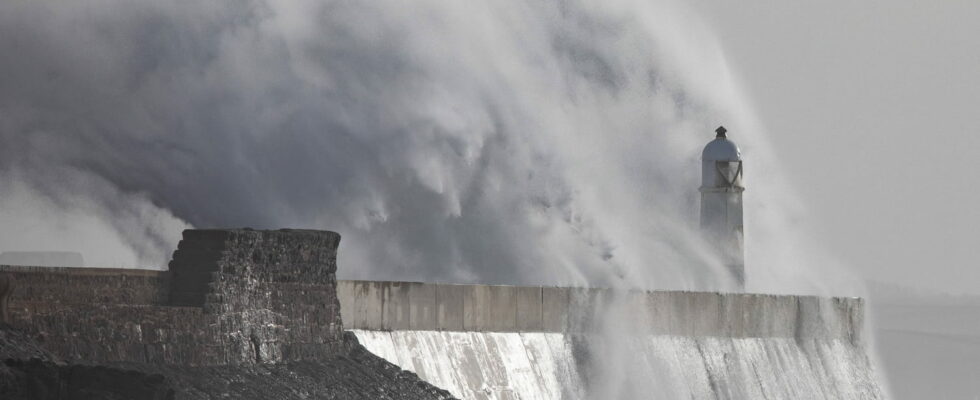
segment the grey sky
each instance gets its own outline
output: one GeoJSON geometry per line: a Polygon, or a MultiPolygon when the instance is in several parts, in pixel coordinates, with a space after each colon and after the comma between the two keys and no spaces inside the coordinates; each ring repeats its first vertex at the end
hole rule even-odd
{"type": "Polygon", "coordinates": [[[720,2],[700,0],[695,5],[715,29],[731,67],[740,78],[782,162],[808,206],[809,216],[799,222],[799,229],[811,230],[851,267],[870,279],[953,292],[980,293],[978,259],[980,255],[980,210],[977,206],[980,180],[980,121],[977,117],[980,93],[980,1],[916,1],[800,2],[758,1],[720,2]]]}
{"type": "Polygon", "coordinates": [[[750,290],[800,292],[814,285],[833,290],[855,280],[827,273],[835,255],[871,279],[970,292],[980,273],[972,268],[978,215],[971,205],[976,124],[970,112],[978,99],[976,5],[944,2],[940,9],[864,1],[860,5],[698,2],[695,14],[672,2],[633,1],[528,3],[521,0],[464,5],[434,1],[361,3],[263,0],[198,3],[126,3],[115,0],[92,0],[53,7],[31,2],[0,3],[0,52],[8,54],[0,68],[0,222],[0,250],[78,250],[98,266],[162,266],[182,228],[189,226],[303,227],[340,230],[346,237],[341,257],[349,277],[572,284],[628,284],[649,287],[697,288],[719,268],[696,234],[698,154],[719,122],[729,124],[747,159],[747,259],[750,290]],[[806,199],[801,209],[781,181],[785,175],[806,199]],[[829,255],[811,246],[810,236],[830,249],[829,255]]]}

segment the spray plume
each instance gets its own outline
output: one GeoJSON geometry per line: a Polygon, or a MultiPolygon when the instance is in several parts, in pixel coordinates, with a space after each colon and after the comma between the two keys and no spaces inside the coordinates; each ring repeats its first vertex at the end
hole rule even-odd
{"type": "Polygon", "coordinates": [[[687,289],[726,288],[731,284],[697,234],[699,151],[720,121],[729,126],[746,154],[749,290],[817,291],[800,250],[812,248],[786,234],[787,208],[796,205],[781,183],[775,160],[712,35],[696,16],[670,2],[617,1],[594,3],[576,1],[457,3],[438,1],[235,1],[134,3],[112,0],[55,3],[13,1],[0,4],[0,136],[1,251],[43,246],[84,252],[89,264],[162,266],[185,227],[315,228],[339,231],[345,238],[340,254],[341,278],[687,289]]]}

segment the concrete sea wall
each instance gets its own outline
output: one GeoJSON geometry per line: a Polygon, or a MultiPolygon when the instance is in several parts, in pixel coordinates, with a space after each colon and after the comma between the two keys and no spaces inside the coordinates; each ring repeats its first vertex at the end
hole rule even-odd
{"type": "Polygon", "coordinates": [[[607,289],[442,284],[409,282],[356,281],[338,281],[338,290],[346,329],[373,330],[421,330],[509,332],[569,332],[586,330],[612,306],[629,308],[633,320],[643,320],[649,334],[687,336],[832,338],[858,342],[863,328],[863,300],[859,298],[827,298],[812,296],[661,291],[645,292],[638,291],[618,292],[607,289]]]}
{"type": "Polygon", "coordinates": [[[682,292],[619,292],[601,289],[429,284],[404,282],[339,281],[338,290],[346,329],[353,330],[362,344],[371,351],[464,399],[690,398],[695,399],[878,399],[883,398],[862,340],[863,308],[862,299],[682,292]]]}

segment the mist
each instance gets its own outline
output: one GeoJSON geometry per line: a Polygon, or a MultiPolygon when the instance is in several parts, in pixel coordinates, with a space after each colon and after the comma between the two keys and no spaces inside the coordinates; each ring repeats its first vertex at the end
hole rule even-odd
{"type": "Polygon", "coordinates": [[[694,13],[674,2],[526,2],[509,0],[477,4],[435,2],[240,1],[131,3],[113,0],[92,0],[63,4],[13,1],[0,4],[0,140],[1,250],[78,250],[90,265],[164,268],[183,228],[194,227],[311,228],[337,231],[344,237],[339,256],[340,278],[683,289],[732,289],[732,282],[697,233],[699,153],[717,125],[726,125],[746,156],[746,221],[748,290],[787,293],[858,292],[844,267],[792,226],[805,209],[798,199],[711,31],[694,13]]]}

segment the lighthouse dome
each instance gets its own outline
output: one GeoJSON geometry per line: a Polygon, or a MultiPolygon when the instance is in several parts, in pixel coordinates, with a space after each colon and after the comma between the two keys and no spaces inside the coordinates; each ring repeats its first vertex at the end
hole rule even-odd
{"type": "Polygon", "coordinates": [[[719,127],[716,131],[717,135],[715,139],[709,142],[705,147],[702,153],[702,189],[713,188],[725,191],[734,190],[744,190],[742,183],[742,161],[740,151],[737,145],[728,139],[726,134],[727,130],[723,127],[719,127]]]}
{"type": "Polygon", "coordinates": [[[740,151],[737,145],[733,142],[723,137],[718,137],[707,144],[702,153],[702,160],[707,161],[741,161],[741,156],[740,151]]]}

